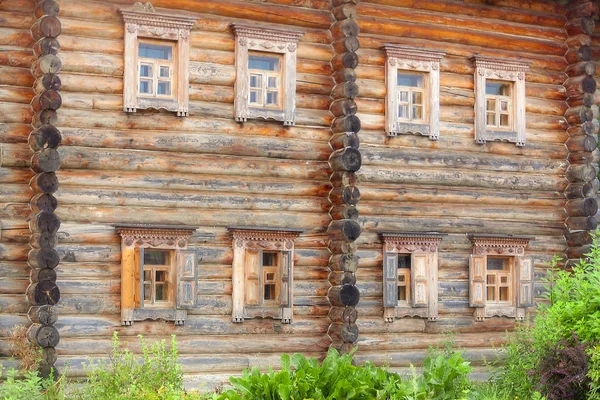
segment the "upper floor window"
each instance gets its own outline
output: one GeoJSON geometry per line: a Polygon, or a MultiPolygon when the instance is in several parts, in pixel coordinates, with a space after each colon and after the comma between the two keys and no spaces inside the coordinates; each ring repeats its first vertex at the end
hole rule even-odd
{"type": "Polygon", "coordinates": [[[188,239],[196,229],[182,226],[119,225],[115,228],[121,237],[121,321],[123,325],[131,325],[136,321],[162,319],[169,321],[174,321],[176,325],[184,325],[188,310],[196,305],[197,290],[197,257],[195,251],[187,249],[188,239]]]}
{"type": "Polygon", "coordinates": [[[395,136],[399,134],[420,134],[436,141],[439,137],[439,64],[445,53],[417,48],[406,47],[394,44],[385,44],[384,49],[386,53],[386,81],[387,89],[385,115],[386,123],[385,122],[386,132],[389,136],[395,136]]]}
{"type": "Polygon", "coordinates": [[[198,17],[185,13],[155,8],[148,2],[144,4],[137,2],[133,6],[120,9],[125,23],[124,70],[124,112],[135,112],[139,109],[153,108],[176,112],[178,116],[187,116],[189,112],[189,44],[190,30],[198,17]]]}
{"type": "Polygon", "coordinates": [[[438,314],[438,290],[437,286],[438,266],[438,247],[443,235],[435,233],[380,233],[383,244],[383,278],[384,318],[385,322],[392,322],[397,318],[418,316],[433,321],[437,320],[438,314]]]}
{"type": "Polygon", "coordinates": [[[525,249],[531,238],[515,236],[499,236],[473,235],[469,237],[474,245],[473,253],[470,257],[470,305],[475,308],[475,318],[479,321],[487,317],[498,316],[512,317],[523,321],[525,314],[525,308],[534,306],[533,269],[533,260],[525,255],[525,249]]]}
{"type": "Polygon", "coordinates": [[[236,42],[236,75],[234,109],[236,121],[241,122],[256,118],[271,119],[282,122],[286,125],[295,125],[296,61],[296,52],[298,40],[305,32],[288,29],[237,24],[232,24],[232,29],[235,35],[236,42]]]}
{"type": "Polygon", "coordinates": [[[292,322],[293,296],[293,261],[294,239],[300,234],[301,230],[267,228],[232,227],[229,229],[233,238],[233,269],[232,273],[233,287],[233,322],[243,322],[243,320],[257,317],[281,319],[284,324],[292,322]]]}
{"type": "Polygon", "coordinates": [[[527,64],[519,61],[492,58],[476,55],[474,59],[475,65],[475,135],[476,143],[483,144],[487,141],[505,141],[512,142],[519,146],[524,146],[526,141],[525,134],[525,73],[528,68],[527,64]]]}

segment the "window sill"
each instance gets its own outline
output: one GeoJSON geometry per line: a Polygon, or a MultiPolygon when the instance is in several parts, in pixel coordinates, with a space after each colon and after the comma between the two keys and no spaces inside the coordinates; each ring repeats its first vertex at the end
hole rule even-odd
{"type": "Polygon", "coordinates": [[[290,126],[295,125],[295,121],[286,121],[286,115],[285,111],[281,109],[277,109],[257,107],[248,107],[247,111],[241,116],[236,118],[236,122],[245,122],[250,119],[259,119],[272,120],[282,122],[284,122],[284,126],[290,126]]]}
{"type": "Polygon", "coordinates": [[[429,322],[434,322],[438,320],[438,316],[429,316],[429,309],[425,307],[416,307],[401,305],[394,307],[384,307],[384,321],[389,323],[393,322],[397,319],[400,319],[408,317],[426,318],[429,322]]]}
{"type": "Polygon", "coordinates": [[[397,122],[392,129],[388,132],[388,136],[396,136],[400,134],[418,134],[424,136],[430,136],[430,140],[437,140],[438,137],[431,135],[431,129],[429,123],[419,123],[401,122],[397,122]]]}
{"type": "Polygon", "coordinates": [[[184,325],[187,315],[187,311],[173,308],[167,309],[149,309],[140,309],[124,310],[122,321],[122,325],[127,326],[131,326],[135,321],[154,320],[162,319],[166,321],[173,321],[176,326],[184,325]]]}
{"type": "Polygon", "coordinates": [[[479,135],[476,143],[480,144],[484,144],[488,141],[502,141],[514,143],[518,146],[521,147],[525,145],[524,141],[519,141],[518,137],[518,133],[515,131],[506,131],[502,130],[486,129],[483,135],[479,135]]]}
{"type": "Polygon", "coordinates": [[[190,111],[186,108],[180,107],[178,101],[171,99],[151,98],[137,97],[135,105],[130,105],[125,107],[125,111],[130,113],[135,112],[138,110],[150,109],[154,109],[158,110],[162,109],[171,112],[176,112],[178,116],[188,116],[190,111]]]}

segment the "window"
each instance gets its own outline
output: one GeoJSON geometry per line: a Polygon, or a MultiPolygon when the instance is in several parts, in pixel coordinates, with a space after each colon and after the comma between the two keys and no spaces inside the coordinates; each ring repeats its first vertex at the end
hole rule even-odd
{"type": "Polygon", "coordinates": [[[525,308],[534,306],[533,273],[533,259],[524,256],[525,249],[531,238],[514,236],[497,236],[473,235],[469,237],[474,245],[474,253],[470,258],[470,306],[475,308],[475,319],[479,321],[489,317],[498,316],[511,317],[523,321],[525,314],[525,308]]]}
{"type": "Polygon", "coordinates": [[[120,225],[115,227],[121,238],[121,313],[122,325],[131,325],[136,321],[162,319],[175,322],[176,325],[184,325],[188,310],[196,305],[197,288],[197,259],[195,251],[187,249],[187,241],[196,228],[168,226],[120,225]]]}
{"type": "Polygon", "coordinates": [[[498,59],[476,55],[473,59],[475,63],[475,135],[476,143],[484,144],[488,141],[505,141],[512,142],[519,146],[524,146],[526,141],[525,134],[525,74],[528,68],[527,64],[520,61],[498,59]]]}
{"type": "Polygon", "coordinates": [[[284,125],[295,125],[296,61],[296,54],[297,42],[304,32],[293,30],[238,24],[232,24],[232,29],[235,35],[236,45],[236,75],[234,109],[236,121],[241,122],[258,118],[282,121],[284,125]]]}
{"type": "Polygon", "coordinates": [[[176,112],[178,116],[187,116],[189,112],[189,42],[190,30],[198,17],[186,13],[154,9],[149,2],[144,4],[138,2],[131,7],[119,9],[125,22],[124,70],[124,112],[131,112],[151,108],[176,112]]]}
{"type": "Polygon", "coordinates": [[[233,240],[233,247],[234,251],[232,271],[233,289],[233,322],[243,322],[243,320],[257,317],[279,319],[284,323],[291,323],[292,319],[293,299],[293,259],[294,239],[300,234],[300,230],[286,230],[271,228],[263,228],[229,227],[233,240]]]}
{"type": "Polygon", "coordinates": [[[385,322],[392,322],[396,319],[409,316],[426,318],[430,321],[436,321],[438,316],[438,295],[437,284],[438,262],[438,247],[443,235],[435,233],[380,233],[383,244],[384,254],[383,276],[384,318],[385,322]]]}
{"type": "Polygon", "coordinates": [[[439,136],[439,64],[445,53],[441,52],[402,46],[395,44],[385,44],[384,49],[386,53],[386,79],[387,89],[385,115],[387,136],[395,136],[399,134],[418,134],[427,136],[432,140],[437,140],[439,136]]]}

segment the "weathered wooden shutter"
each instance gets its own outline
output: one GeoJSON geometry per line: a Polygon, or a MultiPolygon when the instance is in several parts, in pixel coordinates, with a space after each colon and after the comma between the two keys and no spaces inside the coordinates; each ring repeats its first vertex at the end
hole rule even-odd
{"type": "Polygon", "coordinates": [[[476,255],[471,255],[470,258],[469,269],[470,279],[469,298],[471,307],[485,307],[486,299],[485,293],[486,265],[486,256],[476,255]]]}
{"type": "Polygon", "coordinates": [[[258,306],[260,298],[260,274],[262,259],[262,251],[260,250],[246,249],[245,256],[245,304],[249,306],[258,306]]]}
{"type": "Polygon", "coordinates": [[[177,309],[189,309],[196,306],[197,290],[197,261],[196,252],[193,250],[180,250],[177,255],[177,309]]]}
{"type": "Polygon", "coordinates": [[[383,298],[384,307],[396,307],[398,304],[398,254],[394,252],[384,252],[383,279],[383,284],[384,300],[383,298]]]}
{"type": "Polygon", "coordinates": [[[293,281],[292,283],[293,273],[292,268],[293,260],[292,251],[286,251],[282,252],[281,275],[281,286],[280,293],[281,303],[281,307],[287,308],[288,307],[292,307],[292,289],[293,281]]]}
{"type": "Polygon", "coordinates": [[[134,294],[135,308],[144,308],[144,248],[135,248],[134,257],[134,294]]]}
{"type": "Polygon", "coordinates": [[[427,307],[428,303],[427,271],[428,261],[427,263],[428,258],[427,254],[417,254],[411,253],[411,281],[412,303],[413,307],[427,307]]]}
{"type": "Polygon", "coordinates": [[[534,271],[532,258],[526,257],[516,257],[518,273],[518,294],[517,307],[534,307],[534,289],[533,285],[534,281],[534,271]]]}

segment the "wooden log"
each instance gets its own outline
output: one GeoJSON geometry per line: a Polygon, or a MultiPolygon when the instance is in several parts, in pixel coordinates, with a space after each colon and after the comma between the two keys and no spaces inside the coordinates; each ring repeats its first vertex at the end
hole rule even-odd
{"type": "Polygon", "coordinates": [[[348,68],[353,69],[357,67],[359,62],[358,56],[355,52],[352,51],[341,54],[337,54],[331,59],[331,64],[334,70],[343,70],[348,68]]]}
{"type": "Polygon", "coordinates": [[[586,122],[594,120],[594,111],[589,107],[582,105],[575,107],[571,107],[565,111],[565,117],[568,123],[572,125],[580,124],[586,122]]]}
{"type": "Polygon", "coordinates": [[[573,152],[569,154],[569,162],[573,164],[593,164],[597,165],[600,161],[600,151],[598,148],[593,151],[589,152],[573,152]]]}
{"type": "Polygon", "coordinates": [[[590,198],[576,199],[572,199],[567,201],[565,205],[565,210],[570,217],[591,216],[595,215],[598,211],[598,200],[594,197],[588,197],[590,198]]]}
{"type": "Polygon", "coordinates": [[[328,292],[328,298],[333,306],[341,307],[348,306],[356,306],[360,299],[360,295],[359,290],[356,286],[350,285],[343,285],[341,286],[331,287],[328,292]]]}
{"type": "Polygon", "coordinates": [[[332,323],[327,333],[334,342],[341,341],[347,343],[354,343],[358,339],[359,331],[358,326],[354,323],[332,323]]]}
{"type": "Polygon", "coordinates": [[[585,93],[594,93],[596,89],[596,82],[594,77],[585,75],[585,76],[572,77],[567,79],[564,84],[566,91],[567,97],[572,98],[577,98],[581,97],[585,93]]]}
{"type": "Polygon", "coordinates": [[[592,35],[595,27],[595,23],[593,17],[589,16],[584,16],[586,17],[581,17],[567,21],[565,28],[569,36],[572,36],[580,34],[592,35]]]}
{"type": "Polygon", "coordinates": [[[332,322],[337,323],[342,323],[351,324],[355,323],[358,317],[358,312],[355,307],[330,307],[328,315],[332,322]]]}
{"type": "Polygon", "coordinates": [[[567,233],[566,232],[565,237],[567,242],[567,246],[572,247],[578,247],[591,244],[593,241],[593,237],[590,231],[579,231],[581,232],[567,233]]]}
{"type": "Polygon", "coordinates": [[[61,24],[59,19],[55,16],[49,15],[45,15],[38,19],[31,28],[31,32],[32,36],[36,41],[44,37],[55,38],[59,36],[61,32],[61,24]]]}
{"type": "Polygon", "coordinates": [[[32,283],[35,283],[43,281],[49,281],[56,282],[57,278],[57,274],[55,269],[44,268],[44,269],[31,268],[30,275],[30,279],[32,283]]]}
{"type": "Polygon", "coordinates": [[[337,54],[342,54],[348,52],[356,52],[360,46],[358,38],[355,36],[348,36],[332,43],[334,50],[337,54]]]}
{"type": "Polygon", "coordinates": [[[589,164],[581,164],[577,165],[573,165],[569,166],[566,174],[567,178],[571,183],[580,182],[592,182],[597,177],[598,173],[597,167],[589,164]]]}
{"type": "Polygon", "coordinates": [[[598,144],[598,135],[587,135],[585,136],[581,136],[569,138],[566,143],[566,145],[570,152],[592,152],[597,148],[598,144]]]}
{"type": "Polygon", "coordinates": [[[329,198],[330,202],[334,205],[346,205],[356,206],[360,199],[360,193],[359,189],[355,186],[345,186],[343,187],[337,187],[333,188],[329,194],[329,198]]]}
{"type": "Polygon", "coordinates": [[[351,18],[356,18],[356,5],[351,3],[345,3],[333,8],[332,13],[334,17],[337,21],[346,19],[351,18]]]}
{"type": "Polygon", "coordinates": [[[357,176],[354,172],[344,171],[335,171],[330,177],[330,183],[335,187],[352,186],[356,186],[358,180],[357,176]]]}
{"type": "Polygon", "coordinates": [[[56,232],[36,232],[31,235],[30,240],[30,245],[34,248],[52,248],[56,246],[58,241],[57,234],[56,232]]]}
{"type": "Polygon", "coordinates": [[[589,230],[595,230],[598,225],[598,222],[595,216],[591,216],[587,217],[568,217],[565,223],[566,226],[570,232],[589,230]]]}
{"type": "Polygon", "coordinates": [[[27,297],[31,305],[54,305],[58,303],[60,299],[60,291],[56,283],[49,280],[46,280],[31,284],[27,290],[27,297]]]}
{"type": "Polygon", "coordinates": [[[592,17],[598,14],[599,6],[596,2],[592,1],[588,1],[586,2],[581,2],[577,4],[570,6],[566,14],[567,20],[569,20],[586,17],[592,17]]]}
{"type": "Polygon", "coordinates": [[[338,117],[355,115],[358,109],[356,102],[354,100],[347,98],[342,98],[332,102],[329,111],[335,116],[333,117],[338,117]]]}
{"type": "Polygon", "coordinates": [[[51,90],[46,90],[33,98],[31,104],[33,111],[36,113],[46,109],[56,110],[61,107],[62,103],[62,99],[60,95],[57,91],[51,90]]]}
{"type": "Polygon", "coordinates": [[[36,343],[41,347],[45,348],[50,347],[56,347],[60,341],[60,337],[59,333],[56,328],[52,326],[46,325],[33,324],[28,331],[28,336],[36,343]]]}
{"type": "Polygon", "coordinates": [[[338,84],[331,90],[331,97],[335,100],[346,98],[353,99],[357,96],[359,91],[358,86],[355,82],[347,81],[338,84]]]}
{"type": "Polygon", "coordinates": [[[31,167],[33,171],[37,173],[48,172],[53,172],[57,171],[60,167],[61,161],[60,156],[57,150],[52,148],[48,148],[37,152],[33,155],[31,162],[31,167]]]}
{"type": "Polygon", "coordinates": [[[50,194],[44,193],[38,193],[31,199],[30,204],[31,209],[34,213],[45,212],[54,212],[57,206],[57,199],[50,194]]]}
{"type": "Polygon", "coordinates": [[[358,222],[353,220],[337,220],[331,222],[327,230],[329,238],[333,241],[344,240],[352,242],[356,240],[360,236],[361,228],[358,222]]]}
{"type": "Polygon", "coordinates": [[[330,240],[328,244],[328,248],[332,254],[355,253],[359,247],[355,241],[339,240],[330,240]]]}
{"type": "MultiPolygon", "coordinates": [[[[62,82],[59,76],[54,74],[46,74],[41,77],[37,79],[34,84],[34,89],[36,93],[41,94],[47,90],[52,91],[56,91],[60,90],[62,86],[62,82]]],[[[57,108],[61,106],[59,105],[57,108]]]]}
{"type": "Polygon", "coordinates": [[[41,57],[49,54],[56,55],[60,49],[60,45],[57,39],[53,38],[45,37],[36,42],[33,46],[33,50],[36,57],[41,57]]]}
{"type": "Polygon", "coordinates": [[[355,82],[356,80],[356,71],[353,69],[346,68],[348,69],[338,70],[333,73],[334,83],[339,84],[346,82],[355,82]]]}
{"type": "Polygon", "coordinates": [[[333,271],[329,274],[329,283],[333,286],[352,285],[356,285],[357,278],[355,272],[333,271]]]}
{"type": "Polygon", "coordinates": [[[346,4],[353,4],[355,5],[359,3],[359,0],[331,0],[331,5],[332,3],[333,7],[337,7],[346,4]]]}
{"type": "Polygon", "coordinates": [[[34,193],[47,193],[51,194],[56,192],[59,186],[58,179],[55,173],[44,173],[46,172],[35,175],[29,183],[31,188],[34,193]]]}
{"type": "Polygon", "coordinates": [[[577,247],[568,247],[565,253],[566,253],[568,259],[577,259],[586,258],[586,254],[590,254],[591,252],[591,244],[581,246],[577,247]]]}
{"type": "Polygon", "coordinates": [[[30,219],[29,223],[31,232],[57,232],[60,227],[60,220],[57,215],[52,212],[40,212],[30,219]]]}
{"type": "Polygon", "coordinates": [[[359,260],[357,255],[353,253],[348,253],[344,254],[340,254],[334,255],[330,258],[329,266],[332,271],[353,272],[351,273],[357,272],[359,260]]]}
{"type": "Polygon", "coordinates": [[[332,124],[331,129],[334,134],[341,133],[345,133],[349,132],[358,133],[361,128],[361,123],[359,118],[355,115],[350,115],[346,116],[335,118],[332,124]]]}
{"type": "Polygon", "coordinates": [[[49,124],[45,124],[40,127],[32,132],[29,137],[28,143],[30,147],[33,151],[37,151],[49,148],[52,149],[56,149],[60,145],[61,141],[61,135],[59,130],[54,126],[49,124]]]}
{"type": "Polygon", "coordinates": [[[333,220],[351,219],[355,220],[358,219],[359,213],[356,207],[352,205],[338,205],[333,207],[332,207],[330,211],[330,215],[333,220]]]}
{"type": "Polygon", "coordinates": [[[583,75],[595,75],[597,67],[595,62],[591,61],[582,61],[577,63],[569,65],[566,72],[569,77],[573,77],[583,75]]]}
{"type": "Polygon", "coordinates": [[[53,0],[45,0],[38,2],[35,8],[34,14],[38,19],[44,16],[55,16],[60,12],[60,8],[57,2],[53,0]]]}
{"type": "Polygon", "coordinates": [[[335,42],[336,41],[342,39],[349,36],[353,36],[358,37],[360,30],[358,23],[353,19],[345,19],[340,21],[336,21],[330,28],[331,35],[335,42]]]}
{"type": "Polygon", "coordinates": [[[355,172],[359,170],[361,166],[361,154],[359,150],[349,147],[343,149],[337,150],[332,153],[329,160],[329,164],[331,168],[335,171],[346,171],[355,172]]]}
{"type": "Polygon", "coordinates": [[[360,139],[358,135],[354,132],[345,132],[343,133],[336,134],[331,137],[330,142],[329,142],[333,150],[337,150],[342,149],[348,147],[358,149],[360,144],[360,139]]]}
{"type": "Polygon", "coordinates": [[[47,54],[37,59],[33,64],[31,68],[32,73],[34,77],[39,78],[46,74],[57,74],[61,70],[62,66],[62,61],[56,55],[52,54],[47,54]]]}
{"type": "Polygon", "coordinates": [[[44,268],[48,268],[53,269],[58,265],[60,261],[60,257],[57,251],[53,248],[42,248],[40,249],[33,249],[29,252],[27,260],[29,265],[33,268],[43,269],[44,268]]]}
{"type": "Polygon", "coordinates": [[[565,191],[565,195],[570,199],[576,199],[590,197],[594,196],[600,188],[600,186],[597,179],[590,182],[582,183],[573,183],[569,184],[565,191]]]}
{"type": "Polygon", "coordinates": [[[57,356],[56,351],[54,347],[47,347],[42,349],[42,358],[40,362],[42,364],[53,365],[55,364],[57,360],[57,356]]]}
{"type": "Polygon", "coordinates": [[[36,128],[40,127],[47,124],[55,126],[57,122],[57,114],[55,110],[49,109],[45,109],[41,111],[34,114],[32,120],[32,125],[36,128]]]}

